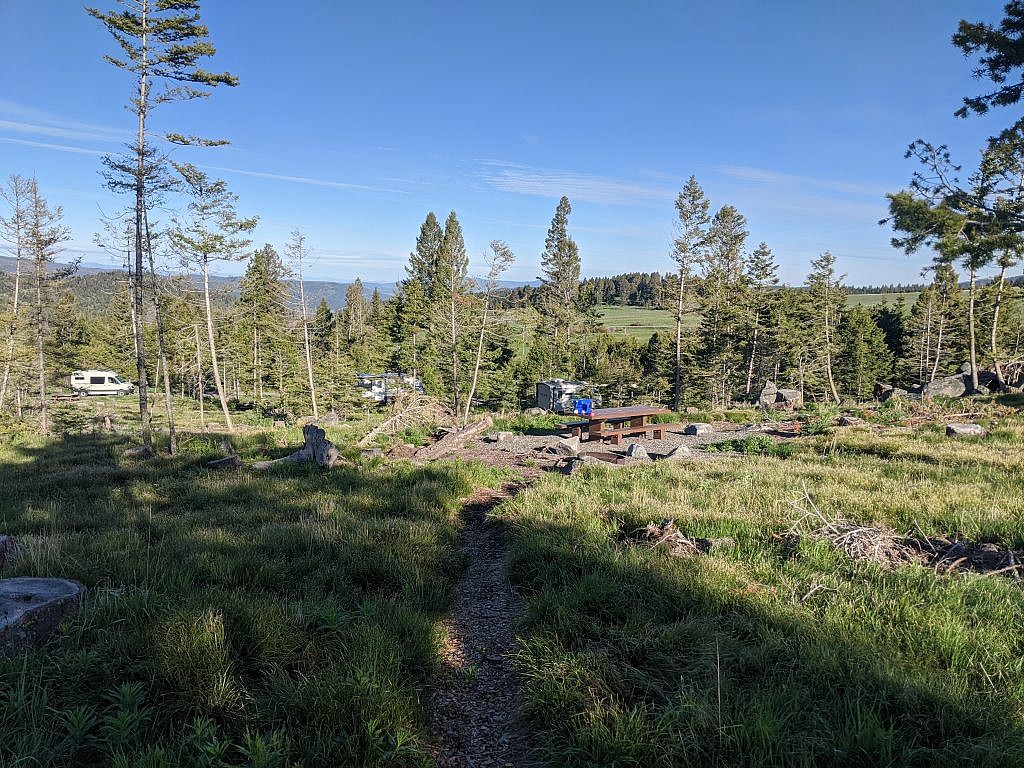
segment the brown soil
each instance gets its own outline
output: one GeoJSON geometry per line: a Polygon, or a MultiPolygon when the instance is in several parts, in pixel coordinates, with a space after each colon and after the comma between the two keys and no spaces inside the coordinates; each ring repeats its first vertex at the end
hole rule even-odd
{"type": "Polygon", "coordinates": [[[443,623],[444,637],[441,654],[444,667],[433,682],[430,699],[431,727],[437,743],[436,758],[440,766],[480,767],[522,766],[530,763],[527,733],[521,713],[521,687],[513,656],[516,649],[516,624],[526,605],[522,598],[513,592],[506,575],[507,543],[503,526],[486,518],[489,510],[524,487],[519,483],[496,490],[482,490],[465,500],[463,510],[462,551],[469,564],[460,584],[453,612],[443,623]]]}

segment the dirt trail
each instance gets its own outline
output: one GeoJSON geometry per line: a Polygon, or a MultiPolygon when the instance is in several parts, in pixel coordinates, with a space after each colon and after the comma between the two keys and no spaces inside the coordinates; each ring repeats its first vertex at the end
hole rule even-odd
{"type": "Polygon", "coordinates": [[[453,612],[443,623],[445,638],[441,651],[444,668],[434,680],[431,695],[431,727],[438,746],[437,758],[439,766],[468,768],[529,765],[526,731],[520,716],[521,688],[511,656],[516,648],[515,626],[524,609],[524,601],[512,591],[506,572],[507,541],[503,526],[486,520],[487,511],[523,488],[522,484],[478,492],[466,500],[463,507],[462,551],[468,560],[468,568],[460,583],[453,612]]]}

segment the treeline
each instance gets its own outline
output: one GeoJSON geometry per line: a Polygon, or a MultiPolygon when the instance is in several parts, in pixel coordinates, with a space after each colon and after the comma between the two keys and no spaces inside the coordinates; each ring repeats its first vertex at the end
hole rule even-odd
{"type": "MultiPolygon", "coordinates": [[[[628,306],[656,309],[663,309],[669,306],[677,286],[676,275],[657,272],[633,272],[604,277],[586,278],[581,281],[580,293],[590,304],[628,306]]],[[[843,286],[843,291],[849,295],[917,293],[928,286],[924,283],[888,284],[872,286],[843,286]]],[[[508,295],[511,301],[518,304],[535,303],[539,300],[540,287],[531,285],[518,286],[508,295]]]]}

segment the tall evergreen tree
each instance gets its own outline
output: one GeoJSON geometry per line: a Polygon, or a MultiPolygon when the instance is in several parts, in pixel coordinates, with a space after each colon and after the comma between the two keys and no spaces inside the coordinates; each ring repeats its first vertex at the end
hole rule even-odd
{"type": "Polygon", "coordinates": [[[0,238],[7,242],[15,264],[14,278],[10,305],[4,316],[6,331],[6,340],[4,354],[4,366],[0,388],[0,410],[2,410],[7,394],[15,358],[15,353],[21,307],[21,286],[23,267],[29,256],[29,224],[32,209],[31,205],[33,180],[16,175],[12,175],[5,186],[0,190],[0,197],[9,205],[9,215],[0,218],[0,238]]]}
{"type": "Polygon", "coordinates": [[[47,404],[47,371],[46,352],[49,339],[49,326],[55,303],[55,288],[77,269],[77,261],[69,266],[54,269],[54,262],[61,249],[61,243],[70,239],[70,232],[63,224],[63,213],[61,208],[51,208],[40,192],[37,181],[34,177],[29,183],[27,190],[29,203],[27,223],[27,242],[32,265],[32,273],[34,300],[32,323],[35,337],[38,368],[39,403],[40,419],[39,425],[41,434],[48,434],[50,428],[47,404]]]}
{"type": "MultiPolygon", "coordinates": [[[[212,73],[202,68],[201,61],[215,54],[208,30],[200,21],[198,0],[119,0],[120,9],[111,11],[86,8],[86,12],[105,26],[121,49],[121,57],[105,56],[107,62],[133,76],[135,83],[127,106],[136,119],[135,139],[127,155],[105,158],[108,186],[115,191],[130,193],[134,198],[134,266],[133,297],[135,317],[135,345],[142,441],[145,450],[153,452],[148,403],[148,380],[143,339],[143,269],[148,213],[156,202],[155,197],[168,186],[165,156],[154,143],[148,125],[150,114],[157,106],[171,102],[207,97],[210,88],[221,85],[236,86],[239,80],[228,73],[212,73]]],[[[164,138],[172,143],[211,145],[222,143],[169,132],[164,138]]]]}
{"type": "Polygon", "coordinates": [[[837,363],[838,377],[844,391],[858,400],[866,400],[871,396],[875,382],[886,377],[891,373],[893,356],[887,344],[884,332],[875,322],[867,309],[861,306],[855,306],[844,313],[838,329],[838,348],[841,352],[837,363]]]}
{"type": "Polygon", "coordinates": [[[254,402],[262,406],[264,402],[264,387],[266,379],[270,372],[275,349],[281,342],[281,329],[286,326],[288,288],[285,282],[287,270],[280,257],[271,245],[267,244],[262,248],[252,253],[244,275],[240,280],[237,308],[239,339],[251,351],[250,368],[254,402]]]}
{"type": "Polygon", "coordinates": [[[834,375],[834,359],[838,347],[836,335],[840,314],[845,302],[845,293],[842,288],[842,276],[836,274],[836,258],[827,251],[810,263],[812,268],[807,278],[806,283],[811,307],[815,317],[814,327],[819,347],[821,360],[824,366],[828,388],[828,395],[837,403],[841,402],[834,375]]]}
{"type": "Polygon", "coordinates": [[[675,305],[675,351],[673,408],[679,411],[682,395],[682,366],[683,322],[693,284],[693,275],[698,265],[705,261],[705,250],[707,243],[710,202],[706,197],[695,176],[691,176],[677,198],[675,204],[678,218],[677,233],[673,242],[672,257],[677,266],[678,281],[675,305]]]}
{"type": "Polygon", "coordinates": [[[777,288],[779,283],[778,268],[771,250],[766,243],[761,242],[755,250],[751,253],[746,265],[746,279],[749,287],[748,298],[749,353],[745,393],[750,396],[755,378],[760,381],[765,378],[766,363],[774,351],[774,339],[772,320],[775,305],[778,299],[777,288]]]}
{"type": "Polygon", "coordinates": [[[577,245],[568,233],[568,219],[572,209],[568,198],[563,196],[559,203],[546,236],[544,252],[541,257],[543,302],[542,309],[551,322],[555,344],[569,349],[571,331],[579,309],[579,288],[581,264],[577,245]],[[559,339],[559,328],[563,333],[559,339]]]}
{"type": "Polygon", "coordinates": [[[447,218],[438,255],[436,272],[432,280],[434,288],[433,303],[438,330],[443,336],[449,363],[449,380],[454,413],[460,413],[460,351],[463,338],[460,316],[465,297],[471,287],[468,277],[468,260],[461,227],[456,214],[453,210],[447,218]]]}

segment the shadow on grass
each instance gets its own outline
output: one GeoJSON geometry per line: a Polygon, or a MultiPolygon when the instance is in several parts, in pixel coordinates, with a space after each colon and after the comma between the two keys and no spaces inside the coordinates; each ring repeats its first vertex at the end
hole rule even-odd
{"type": "Polygon", "coordinates": [[[20,538],[24,550],[11,574],[58,575],[81,580],[91,590],[86,608],[65,629],[64,638],[41,652],[0,660],[0,689],[23,694],[0,699],[0,765],[30,758],[48,765],[95,765],[123,752],[134,765],[206,765],[212,753],[231,763],[272,755],[265,765],[417,765],[426,760],[425,721],[417,695],[435,666],[435,624],[448,607],[462,565],[456,549],[458,500],[490,477],[481,469],[447,463],[319,470],[303,466],[278,467],[266,472],[209,470],[201,445],[195,455],[142,461],[124,457],[124,439],[83,435],[37,446],[6,446],[0,476],[6,502],[0,510],[0,531],[20,538]]]}
{"type": "Polygon", "coordinates": [[[530,708],[549,762],[561,766],[589,766],[1004,765],[1007,757],[1024,751],[1024,729],[1020,721],[1019,635],[1022,600],[1018,588],[986,579],[937,587],[924,569],[898,572],[857,571],[844,564],[839,586],[817,574],[829,588],[808,598],[780,596],[784,584],[810,569],[806,562],[778,562],[782,574],[776,584],[761,584],[735,555],[673,559],[656,550],[626,549],[592,529],[553,523],[514,513],[513,582],[530,600],[521,659],[529,679],[530,708]]]}

